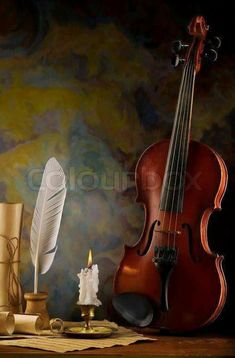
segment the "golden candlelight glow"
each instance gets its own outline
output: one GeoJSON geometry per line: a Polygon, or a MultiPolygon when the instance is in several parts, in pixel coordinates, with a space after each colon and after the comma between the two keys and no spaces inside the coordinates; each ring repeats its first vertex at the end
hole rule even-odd
{"type": "Polygon", "coordinates": [[[89,250],[88,258],[88,262],[87,265],[89,269],[91,267],[93,262],[92,256],[92,252],[93,251],[89,250]]]}

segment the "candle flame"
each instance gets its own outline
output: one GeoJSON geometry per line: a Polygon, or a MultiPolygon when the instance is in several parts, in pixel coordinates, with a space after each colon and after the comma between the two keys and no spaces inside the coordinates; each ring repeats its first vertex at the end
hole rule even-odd
{"type": "Polygon", "coordinates": [[[93,262],[92,257],[92,252],[93,251],[89,250],[88,258],[88,262],[87,265],[89,269],[91,267],[93,262]]]}

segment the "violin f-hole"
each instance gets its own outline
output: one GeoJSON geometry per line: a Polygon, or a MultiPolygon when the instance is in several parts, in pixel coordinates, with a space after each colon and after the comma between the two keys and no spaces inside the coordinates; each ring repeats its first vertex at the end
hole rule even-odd
{"type": "Polygon", "coordinates": [[[155,226],[157,223],[158,227],[160,225],[160,221],[156,220],[152,223],[151,227],[149,231],[148,240],[146,246],[142,252],[141,251],[140,249],[137,250],[137,254],[140,256],[142,256],[146,255],[151,245],[152,240],[155,226]]]}

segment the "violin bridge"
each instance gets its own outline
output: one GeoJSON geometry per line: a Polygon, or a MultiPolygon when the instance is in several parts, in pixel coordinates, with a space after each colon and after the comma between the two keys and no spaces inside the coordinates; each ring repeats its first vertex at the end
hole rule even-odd
{"type": "Polygon", "coordinates": [[[172,231],[158,230],[153,230],[156,232],[169,235],[181,235],[181,231],[172,231]]]}

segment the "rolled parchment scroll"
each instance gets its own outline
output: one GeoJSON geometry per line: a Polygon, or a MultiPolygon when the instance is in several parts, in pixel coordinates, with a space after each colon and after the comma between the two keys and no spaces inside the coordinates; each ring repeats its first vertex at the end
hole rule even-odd
{"type": "Polygon", "coordinates": [[[20,241],[23,207],[23,203],[0,203],[0,311],[7,312],[5,311],[10,311],[14,313],[22,313],[22,293],[19,274],[20,254],[20,241]]]}
{"type": "Polygon", "coordinates": [[[42,333],[42,329],[43,323],[39,315],[34,315],[14,314],[14,315],[10,312],[0,312],[0,336],[5,336],[15,334],[22,334],[39,335],[42,333]]]}
{"type": "Polygon", "coordinates": [[[38,335],[42,333],[42,329],[43,323],[39,315],[30,315],[16,314],[14,315],[15,321],[15,328],[14,333],[31,334],[33,334],[38,335]]]}
{"type": "Polygon", "coordinates": [[[4,335],[2,336],[8,335],[12,335],[12,334],[14,331],[15,326],[15,322],[14,315],[10,312],[6,312],[2,311],[4,312],[0,312],[0,335],[4,335]]]}

